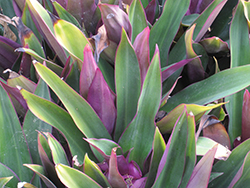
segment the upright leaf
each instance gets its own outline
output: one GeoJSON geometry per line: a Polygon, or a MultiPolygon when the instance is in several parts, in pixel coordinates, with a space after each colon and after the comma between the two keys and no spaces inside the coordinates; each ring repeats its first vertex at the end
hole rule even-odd
{"type": "Polygon", "coordinates": [[[54,73],[50,70],[41,64],[37,62],[34,65],[38,73],[41,77],[51,88],[57,95],[60,99],[66,108],[79,129],[81,130],[86,137],[103,138],[110,138],[110,136],[107,130],[103,124],[89,104],[85,100],[54,73]]]}
{"type": "Polygon", "coordinates": [[[242,121],[241,140],[242,142],[248,139],[249,137],[250,139],[250,132],[249,134],[250,126],[250,121],[249,117],[250,111],[250,94],[248,90],[246,89],[244,93],[243,99],[242,112],[242,121]]]}
{"type": "Polygon", "coordinates": [[[132,120],[135,115],[141,88],[140,72],[137,58],[133,48],[126,34],[125,30],[122,30],[122,36],[121,41],[118,47],[116,56],[115,65],[115,79],[117,99],[117,105],[116,103],[117,111],[117,116],[115,134],[115,140],[117,141],[120,137],[122,133],[128,125],[132,120]]]}
{"type": "Polygon", "coordinates": [[[159,165],[155,182],[153,186],[154,187],[185,187],[190,176],[195,164],[195,147],[194,120],[190,121],[194,117],[186,113],[188,112],[185,107],[183,112],[180,116],[176,122],[175,127],[169,139],[165,150],[159,165]],[[183,177],[185,182],[181,182],[183,177]]]}
{"type": "MultiPolygon", "coordinates": [[[[246,8],[244,4],[244,1],[239,1],[236,11],[234,15],[230,29],[230,40],[231,68],[236,67],[244,65],[249,64],[250,54],[249,33],[249,29],[248,22],[245,16],[244,12],[244,8],[246,8]],[[240,51],[237,49],[241,49],[240,51]]],[[[232,143],[235,139],[235,138],[241,134],[241,130],[242,118],[241,120],[242,115],[243,91],[235,94],[225,99],[230,101],[226,106],[227,111],[230,119],[229,121],[229,125],[228,130],[231,142],[232,143]]]]}
{"type": "MultiPolygon", "coordinates": [[[[26,113],[25,118],[23,124],[23,129],[24,133],[26,136],[27,142],[29,146],[31,156],[34,164],[41,164],[39,157],[37,145],[37,131],[44,132],[51,132],[52,130],[52,126],[38,119],[35,115],[34,116],[30,110],[26,113]]],[[[45,82],[41,79],[40,79],[37,85],[35,92],[35,94],[39,96],[48,100],[50,100],[50,96],[49,89],[45,82]]]]}
{"type": "Polygon", "coordinates": [[[217,146],[219,145],[215,145],[214,147],[205,154],[197,164],[194,169],[190,179],[188,183],[187,188],[196,188],[207,187],[207,186],[209,182],[210,175],[214,159],[215,154],[217,150],[217,146]]]}
{"type": "Polygon", "coordinates": [[[156,51],[148,70],[145,80],[143,84],[141,94],[138,103],[136,115],[135,117],[123,134],[119,142],[120,145],[125,152],[133,148],[129,156],[129,160],[133,160],[139,165],[142,170],[143,166],[145,160],[150,152],[154,137],[155,125],[155,117],[157,112],[159,108],[161,96],[161,81],[159,51],[157,46],[156,51]]]}
{"type": "Polygon", "coordinates": [[[190,0],[167,0],[164,6],[164,9],[161,16],[151,29],[149,41],[150,41],[150,53],[151,57],[153,56],[153,52],[156,44],[159,46],[161,62],[162,67],[167,65],[168,57],[168,53],[170,49],[170,47],[179,28],[181,21],[187,10],[189,6],[190,0]],[[174,7],[179,7],[177,8],[172,8],[174,7]]]}
{"type": "Polygon", "coordinates": [[[0,87],[0,94],[1,98],[0,105],[0,125],[1,129],[0,134],[0,162],[7,166],[17,174],[21,181],[25,181],[29,182],[32,177],[33,173],[21,164],[27,163],[31,163],[31,159],[28,150],[27,144],[24,137],[19,120],[12,104],[9,97],[1,85],[0,87]]]}
{"type": "Polygon", "coordinates": [[[111,135],[114,129],[116,118],[116,110],[112,94],[107,84],[104,79],[102,74],[99,68],[96,71],[95,76],[91,85],[89,89],[88,97],[87,100],[96,112],[102,121],[104,125],[111,135]]]}
{"type": "Polygon", "coordinates": [[[128,14],[130,22],[132,27],[132,31],[131,42],[133,43],[137,35],[143,31],[147,26],[147,22],[144,10],[142,4],[140,0],[133,0],[129,8],[129,12],[128,14]]]}

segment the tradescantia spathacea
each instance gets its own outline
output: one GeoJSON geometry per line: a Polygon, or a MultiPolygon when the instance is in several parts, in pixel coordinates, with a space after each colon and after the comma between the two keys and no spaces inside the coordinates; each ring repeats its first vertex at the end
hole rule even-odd
{"type": "Polygon", "coordinates": [[[151,0],[102,1],[84,0],[15,0],[11,1],[0,1],[0,85],[0,187],[96,187],[193,187],[243,187],[249,183],[248,174],[249,164],[249,117],[248,113],[250,76],[249,55],[249,2],[241,0],[151,0]]]}

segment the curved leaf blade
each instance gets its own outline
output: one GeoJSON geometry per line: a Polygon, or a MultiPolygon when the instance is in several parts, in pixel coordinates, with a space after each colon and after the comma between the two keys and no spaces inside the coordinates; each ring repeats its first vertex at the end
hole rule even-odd
{"type": "Polygon", "coordinates": [[[87,138],[106,138],[110,139],[111,138],[107,130],[97,115],[88,103],[77,93],[54,73],[43,65],[37,62],[36,61],[34,65],[38,73],[41,77],[51,88],[57,95],[60,99],[66,108],[79,129],[80,129],[87,138]]]}

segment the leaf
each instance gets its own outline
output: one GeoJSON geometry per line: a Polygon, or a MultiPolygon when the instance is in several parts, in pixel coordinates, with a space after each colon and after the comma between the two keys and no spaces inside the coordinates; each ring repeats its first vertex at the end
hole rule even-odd
{"type": "Polygon", "coordinates": [[[249,177],[248,179],[250,161],[249,152],[248,152],[241,167],[233,179],[229,186],[229,188],[236,187],[245,187],[249,185],[249,177]]]}
{"type": "Polygon", "coordinates": [[[0,136],[0,162],[7,166],[17,174],[21,181],[30,181],[32,177],[32,172],[21,165],[24,163],[31,163],[31,159],[28,150],[27,144],[24,137],[19,120],[12,104],[5,90],[4,90],[2,86],[0,88],[0,94],[1,98],[0,105],[0,123],[1,127],[0,136]]]}
{"type": "Polygon", "coordinates": [[[212,53],[227,52],[229,51],[228,44],[220,39],[221,38],[215,37],[210,37],[212,38],[207,38],[200,41],[200,44],[204,47],[207,52],[208,53],[212,53]]]}
{"type": "Polygon", "coordinates": [[[182,19],[188,8],[190,0],[169,0],[165,2],[164,8],[162,14],[158,21],[154,24],[150,32],[150,36],[149,40],[150,46],[150,53],[151,57],[153,56],[153,52],[156,44],[159,46],[161,63],[161,67],[165,66],[167,65],[168,57],[168,52],[176,34],[178,30],[182,19]],[[173,9],[173,7],[178,7],[178,9],[173,9]],[[167,22],[165,21],[168,20],[167,22]]]}
{"type": "MultiPolygon", "coordinates": [[[[18,176],[9,168],[5,165],[1,163],[0,164],[0,178],[12,177],[12,178],[7,184],[8,187],[16,187],[17,184],[20,180],[18,176]]],[[[5,180],[4,182],[6,182],[5,180]]]]}
{"type": "Polygon", "coordinates": [[[109,168],[108,179],[112,187],[126,188],[127,186],[123,178],[119,172],[118,170],[117,161],[116,152],[116,148],[113,148],[111,152],[111,156],[109,162],[109,168]]]}
{"type": "Polygon", "coordinates": [[[132,28],[132,32],[131,41],[133,43],[137,35],[143,31],[147,26],[147,22],[144,10],[142,4],[140,0],[134,0],[136,1],[132,1],[131,5],[130,5],[128,14],[130,23],[131,23],[132,28]]]}
{"type": "Polygon", "coordinates": [[[246,89],[244,93],[243,99],[242,112],[242,118],[241,135],[241,140],[242,142],[249,138],[250,138],[249,130],[250,128],[250,122],[249,124],[250,120],[249,118],[250,110],[249,112],[250,108],[250,94],[248,90],[246,89]]]}
{"type": "MultiPolygon", "coordinates": [[[[191,26],[194,24],[196,24],[196,25],[193,36],[195,42],[199,42],[201,38],[206,33],[208,29],[211,25],[215,19],[216,17],[223,7],[227,0],[214,0],[205,10],[193,23],[191,26]]],[[[170,64],[183,60],[185,57],[186,52],[185,50],[184,39],[184,35],[182,35],[182,36],[178,41],[171,51],[169,55],[169,59],[168,63],[170,64]]]]}
{"type": "MultiPolygon", "coordinates": [[[[214,108],[216,108],[226,103],[220,103],[215,105],[209,106],[202,106],[194,104],[181,104],[176,107],[168,114],[162,119],[158,122],[156,124],[163,133],[165,133],[171,131],[174,126],[176,121],[182,112],[185,107],[186,107],[188,113],[192,112],[194,115],[196,120],[200,119],[201,117],[204,113],[205,112],[214,108]]],[[[163,108],[166,106],[171,98],[169,98],[167,103],[163,108]]]]}
{"type": "Polygon", "coordinates": [[[84,171],[86,175],[87,175],[95,181],[99,183],[101,185],[99,186],[106,187],[111,187],[111,186],[108,181],[107,179],[102,172],[98,165],[89,159],[88,155],[86,153],[84,160],[84,171]]]}
{"type": "Polygon", "coordinates": [[[124,30],[122,30],[122,34],[121,41],[118,47],[116,56],[115,65],[115,79],[117,99],[116,98],[117,116],[114,140],[116,141],[119,139],[122,133],[135,116],[136,112],[137,104],[139,97],[141,89],[141,85],[139,65],[137,59],[136,55],[132,46],[124,30]],[[133,88],[133,90],[130,89],[133,88]]]}
{"type": "Polygon", "coordinates": [[[168,112],[178,105],[182,103],[187,103],[191,104],[194,103],[198,105],[203,105],[216,100],[220,99],[237,92],[241,90],[250,85],[250,75],[248,74],[250,70],[250,64],[245,66],[237,67],[222,71],[202,81],[193,84],[187,87],[170,98],[165,106],[160,109],[168,112]],[[231,81],[231,78],[234,78],[234,82],[231,81]],[[243,79],[246,82],[242,82],[243,79]]]}
{"type": "Polygon", "coordinates": [[[4,188],[7,183],[14,177],[12,176],[8,177],[0,178],[0,187],[3,188],[4,188]]]}
{"type": "Polygon", "coordinates": [[[80,171],[62,164],[57,164],[56,167],[56,171],[58,176],[65,186],[69,187],[80,188],[90,188],[88,187],[95,188],[100,188],[102,187],[85,174],[81,172],[80,171]]]}
{"type": "Polygon", "coordinates": [[[55,164],[59,164],[60,163],[65,165],[69,165],[69,163],[65,152],[63,148],[59,142],[59,141],[56,140],[53,135],[49,133],[45,133],[48,139],[48,143],[50,147],[52,155],[53,160],[55,164]]]}
{"type": "Polygon", "coordinates": [[[181,114],[176,122],[175,126],[169,139],[165,150],[159,165],[157,173],[155,182],[153,187],[178,187],[179,185],[182,187],[186,187],[187,181],[191,175],[190,171],[192,171],[194,167],[196,158],[195,153],[195,143],[194,130],[195,126],[194,121],[194,117],[188,114],[185,107],[182,114],[181,114]],[[183,177],[185,177],[185,181],[181,182],[183,177]]]}
{"type": "MultiPolygon", "coordinates": [[[[245,7],[243,1],[239,1],[236,11],[234,15],[230,29],[230,45],[231,63],[230,61],[231,67],[236,67],[248,64],[248,58],[249,60],[250,56],[249,50],[250,52],[249,35],[248,37],[249,30],[248,23],[245,17],[245,13],[244,9],[245,7]],[[242,50],[237,50],[242,47],[242,50]]],[[[230,100],[230,103],[226,105],[226,107],[230,120],[229,124],[228,131],[230,137],[231,143],[241,134],[241,130],[242,118],[241,120],[242,114],[243,92],[244,91],[242,91],[226,98],[226,100],[230,100]]]]}
{"type": "Polygon", "coordinates": [[[149,153],[151,149],[154,137],[155,124],[154,120],[157,112],[160,105],[161,95],[161,80],[160,67],[159,50],[156,46],[156,51],[150,65],[142,87],[141,95],[138,101],[137,111],[136,115],[130,124],[124,132],[121,137],[119,141],[120,146],[122,147],[123,151],[127,151],[133,148],[129,156],[129,160],[133,160],[139,165],[142,170],[143,168],[143,164],[149,153]]]}
{"type": "Polygon", "coordinates": [[[216,153],[214,157],[215,158],[221,160],[225,160],[230,156],[231,152],[229,149],[222,145],[217,142],[214,141],[209,138],[205,137],[199,137],[196,144],[196,155],[202,156],[206,154],[207,151],[211,149],[217,144],[218,146],[216,153]]]}
{"type": "Polygon", "coordinates": [[[82,67],[80,75],[80,93],[86,100],[88,95],[89,89],[89,88],[91,85],[95,75],[96,70],[98,67],[94,59],[92,51],[90,46],[88,45],[86,45],[83,52],[85,57],[83,61],[82,67]]]}
{"type": "Polygon", "coordinates": [[[195,52],[192,45],[193,44],[192,40],[193,36],[193,34],[196,24],[194,24],[190,29],[186,31],[185,37],[186,51],[186,55],[188,59],[194,58],[196,58],[194,60],[193,60],[186,65],[185,69],[184,69],[188,77],[189,82],[192,83],[202,80],[205,78],[205,72],[201,63],[201,61],[200,59],[195,52]]]}
{"type": "Polygon", "coordinates": [[[88,103],[77,93],[71,88],[54,73],[50,70],[41,64],[36,62],[34,65],[38,73],[41,77],[51,88],[57,95],[60,99],[68,111],[77,126],[83,133],[87,138],[93,138],[91,137],[98,138],[110,138],[110,136],[107,130],[97,115],[88,103]]]}
{"type": "Polygon", "coordinates": [[[78,22],[75,17],[73,17],[70,13],[65,10],[63,6],[62,6],[56,1],[51,2],[53,3],[54,8],[55,8],[57,13],[60,18],[66,21],[70,22],[76,26],[80,29],[81,29],[81,27],[79,23],[78,22]]]}
{"type": "Polygon", "coordinates": [[[46,41],[48,42],[60,59],[63,63],[64,64],[66,63],[67,59],[66,53],[65,52],[58,42],[54,35],[53,22],[52,24],[51,18],[49,14],[42,6],[38,1],[28,0],[26,2],[32,15],[32,17],[37,25],[41,29],[43,36],[45,36],[46,41]]]}
{"type": "Polygon", "coordinates": [[[108,158],[111,154],[112,149],[115,147],[121,147],[118,144],[111,140],[106,139],[102,139],[88,138],[90,139],[85,139],[89,144],[95,148],[98,152],[102,154],[103,157],[108,158]]]}
{"type": "Polygon", "coordinates": [[[70,54],[72,58],[78,62],[78,67],[80,68],[82,67],[83,55],[83,51],[86,45],[88,44],[90,45],[89,41],[88,40],[82,32],[81,30],[71,23],[61,19],[58,19],[54,16],[52,17],[54,30],[55,32],[55,36],[57,40],[70,54]],[[77,39],[77,40],[74,39],[78,38],[77,39]]]}
{"type": "Polygon", "coordinates": [[[138,61],[140,69],[141,81],[143,82],[145,78],[149,65],[150,61],[149,52],[149,37],[150,31],[149,27],[146,27],[142,32],[137,35],[135,39],[133,44],[134,50],[136,54],[138,61]]]}
{"type": "Polygon", "coordinates": [[[229,157],[226,161],[220,161],[216,163],[213,167],[212,172],[222,172],[223,174],[215,179],[211,182],[209,183],[209,187],[223,188],[228,187],[230,183],[235,176],[238,171],[241,167],[243,163],[245,157],[248,152],[249,152],[250,148],[250,141],[249,139],[247,140],[234,149],[229,157]]]}
{"type": "MultiPolygon", "coordinates": [[[[44,132],[51,132],[52,130],[52,126],[42,121],[32,114],[33,113],[29,110],[26,114],[23,123],[23,131],[26,137],[27,142],[29,147],[30,153],[34,164],[41,164],[39,157],[37,145],[37,131],[44,132]]],[[[39,96],[48,100],[50,100],[50,95],[48,87],[44,81],[40,79],[38,83],[34,94],[38,95],[39,96]]]]}
{"type": "Polygon", "coordinates": [[[206,120],[206,124],[204,125],[203,126],[203,136],[206,137],[207,137],[217,142],[230,149],[231,149],[230,139],[228,134],[224,126],[221,122],[216,122],[214,123],[211,119],[219,120],[214,116],[207,116],[205,122],[206,120]]]}
{"type": "Polygon", "coordinates": [[[20,90],[23,96],[26,100],[30,110],[35,115],[40,119],[45,122],[51,125],[60,131],[65,137],[69,145],[69,147],[73,156],[77,155],[78,157],[79,162],[81,163],[83,162],[85,153],[88,153],[91,158],[95,158],[92,154],[91,150],[87,142],[86,142],[82,139],[84,136],[81,131],[77,128],[73,120],[69,114],[64,110],[53,102],[43,99],[24,90],[20,90]]]}
{"type": "Polygon", "coordinates": [[[131,34],[132,30],[131,25],[129,21],[128,15],[116,5],[103,4],[99,4],[98,6],[101,12],[102,18],[103,23],[104,23],[107,33],[109,39],[118,44],[120,42],[121,38],[122,28],[125,30],[128,36],[128,38],[131,38],[131,34]]]}
{"type": "Polygon", "coordinates": [[[13,64],[14,64],[18,57],[18,53],[14,52],[15,49],[22,46],[19,45],[21,44],[18,44],[15,42],[2,36],[0,36],[0,64],[3,69],[11,68],[13,64]]]}
{"type": "Polygon", "coordinates": [[[166,144],[163,137],[160,132],[158,128],[159,127],[156,127],[155,132],[153,144],[152,150],[153,149],[152,153],[152,157],[150,163],[149,173],[147,179],[146,185],[145,186],[146,188],[150,188],[153,184],[155,180],[155,178],[157,171],[158,166],[162,156],[165,150],[166,146],[166,144]]]}
{"type": "Polygon", "coordinates": [[[27,167],[36,173],[43,181],[48,188],[56,188],[56,187],[49,179],[45,174],[46,174],[42,166],[34,164],[25,164],[23,165],[27,167]]]}
{"type": "Polygon", "coordinates": [[[218,145],[215,145],[214,147],[205,154],[197,164],[194,169],[190,179],[188,183],[187,188],[196,188],[207,187],[209,180],[210,175],[213,164],[214,158],[217,148],[218,145]]]}

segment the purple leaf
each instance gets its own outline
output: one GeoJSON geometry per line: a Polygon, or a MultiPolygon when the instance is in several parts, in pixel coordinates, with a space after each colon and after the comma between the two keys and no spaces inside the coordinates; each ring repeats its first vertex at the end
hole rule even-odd
{"type": "Polygon", "coordinates": [[[250,138],[250,118],[249,113],[250,115],[250,94],[248,90],[246,89],[244,93],[243,99],[242,114],[242,123],[241,140],[242,142],[249,138],[250,138]]]}
{"type": "Polygon", "coordinates": [[[157,6],[156,0],[154,0],[150,1],[150,2],[145,9],[145,11],[147,19],[150,23],[151,24],[153,24],[155,19],[155,15],[157,6]]]}
{"type": "MultiPolygon", "coordinates": [[[[97,7],[94,0],[83,0],[85,1],[79,0],[67,0],[67,11],[70,13],[77,19],[81,26],[83,22],[85,29],[94,35],[95,32],[96,26],[100,18],[96,10],[97,7]]],[[[64,0],[59,0],[62,1],[64,0]]]]}
{"type": "Polygon", "coordinates": [[[26,53],[24,53],[22,54],[22,58],[21,60],[19,72],[18,72],[19,74],[24,76],[28,78],[30,77],[30,72],[32,61],[31,56],[26,53]]]}
{"type": "Polygon", "coordinates": [[[107,32],[108,38],[118,44],[121,38],[121,33],[123,27],[125,31],[126,31],[129,38],[131,38],[132,29],[128,16],[124,11],[120,9],[118,5],[100,4],[98,5],[101,11],[102,16],[102,20],[105,26],[107,32]]]}
{"type": "Polygon", "coordinates": [[[197,58],[199,57],[193,57],[195,58],[187,59],[183,60],[172,65],[163,71],[162,72],[162,82],[163,82],[174,73],[179,69],[188,63],[192,61],[197,58]]]}
{"type": "Polygon", "coordinates": [[[197,164],[194,169],[190,179],[188,183],[187,188],[196,188],[207,187],[207,186],[209,182],[210,175],[213,164],[215,154],[217,150],[218,145],[215,145],[212,149],[207,152],[197,164]]]}
{"type": "Polygon", "coordinates": [[[187,15],[196,13],[201,14],[208,6],[213,0],[191,0],[190,5],[188,10],[187,15]]]}
{"type": "Polygon", "coordinates": [[[68,0],[56,0],[65,10],[68,4],[68,0]]]}
{"type": "Polygon", "coordinates": [[[1,81],[0,82],[0,83],[5,90],[13,97],[19,102],[26,112],[28,109],[28,108],[27,104],[25,100],[21,94],[19,89],[12,87],[6,84],[1,81]]]}
{"type": "Polygon", "coordinates": [[[113,148],[111,154],[111,156],[109,162],[109,168],[108,179],[112,187],[127,188],[127,186],[123,178],[119,172],[118,170],[117,161],[116,152],[116,148],[113,148]]]}
{"type": "Polygon", "coordinates": [[[19,44],[9,39],[2,36],[0,36],[0,66],[4,69],[11,68],[17,59],[19,55],[19,53],[15,52],[15,49],[21,47],[19,44]]]}
{"type": "Polygon", "coordinates": [[[141,178],[135,181],[131,187],[132,188],[144,188],[146,184],[147,177],[142,177],[144,178],[141,178]]]}
{"type": "Polygon", "coordinates": [[[111,92],[102,74],[100,69],[98,68],[96,71],[95,76],[89,89],[87,100],[96,112],[100,118],[110,134],[112,133],[114,128],[116,117],[116,110],[111,92]]]}
{"type": "Polygon", "coordinates": [[[80,94],[86,99],[87,99],[89,88],[91,84],[93,79],[94,79],[96,69],[98,68],[93,56],[92,51],[88,43],[84,49],[84,58],[82,67],[80,75],[80,94]]]}
{"type": "Polygon", "coordinates": [[[13,6],[16,16],[21,17],[22,15],[22,10],[24,9],[25,1],[26,0],[13,0],[12,3],[13,1],[13,6]]]}
{"type": "Polygon", "coordinates": [[[134,49],[139,63],[139,65],[141,76],[141,81],[143,82],[147,72],[149,65],[150,61],[149,52],[149,37],[150,31],[149,27],[146,27],[141,33],[137,35],[133,44],[134,49]]]}

